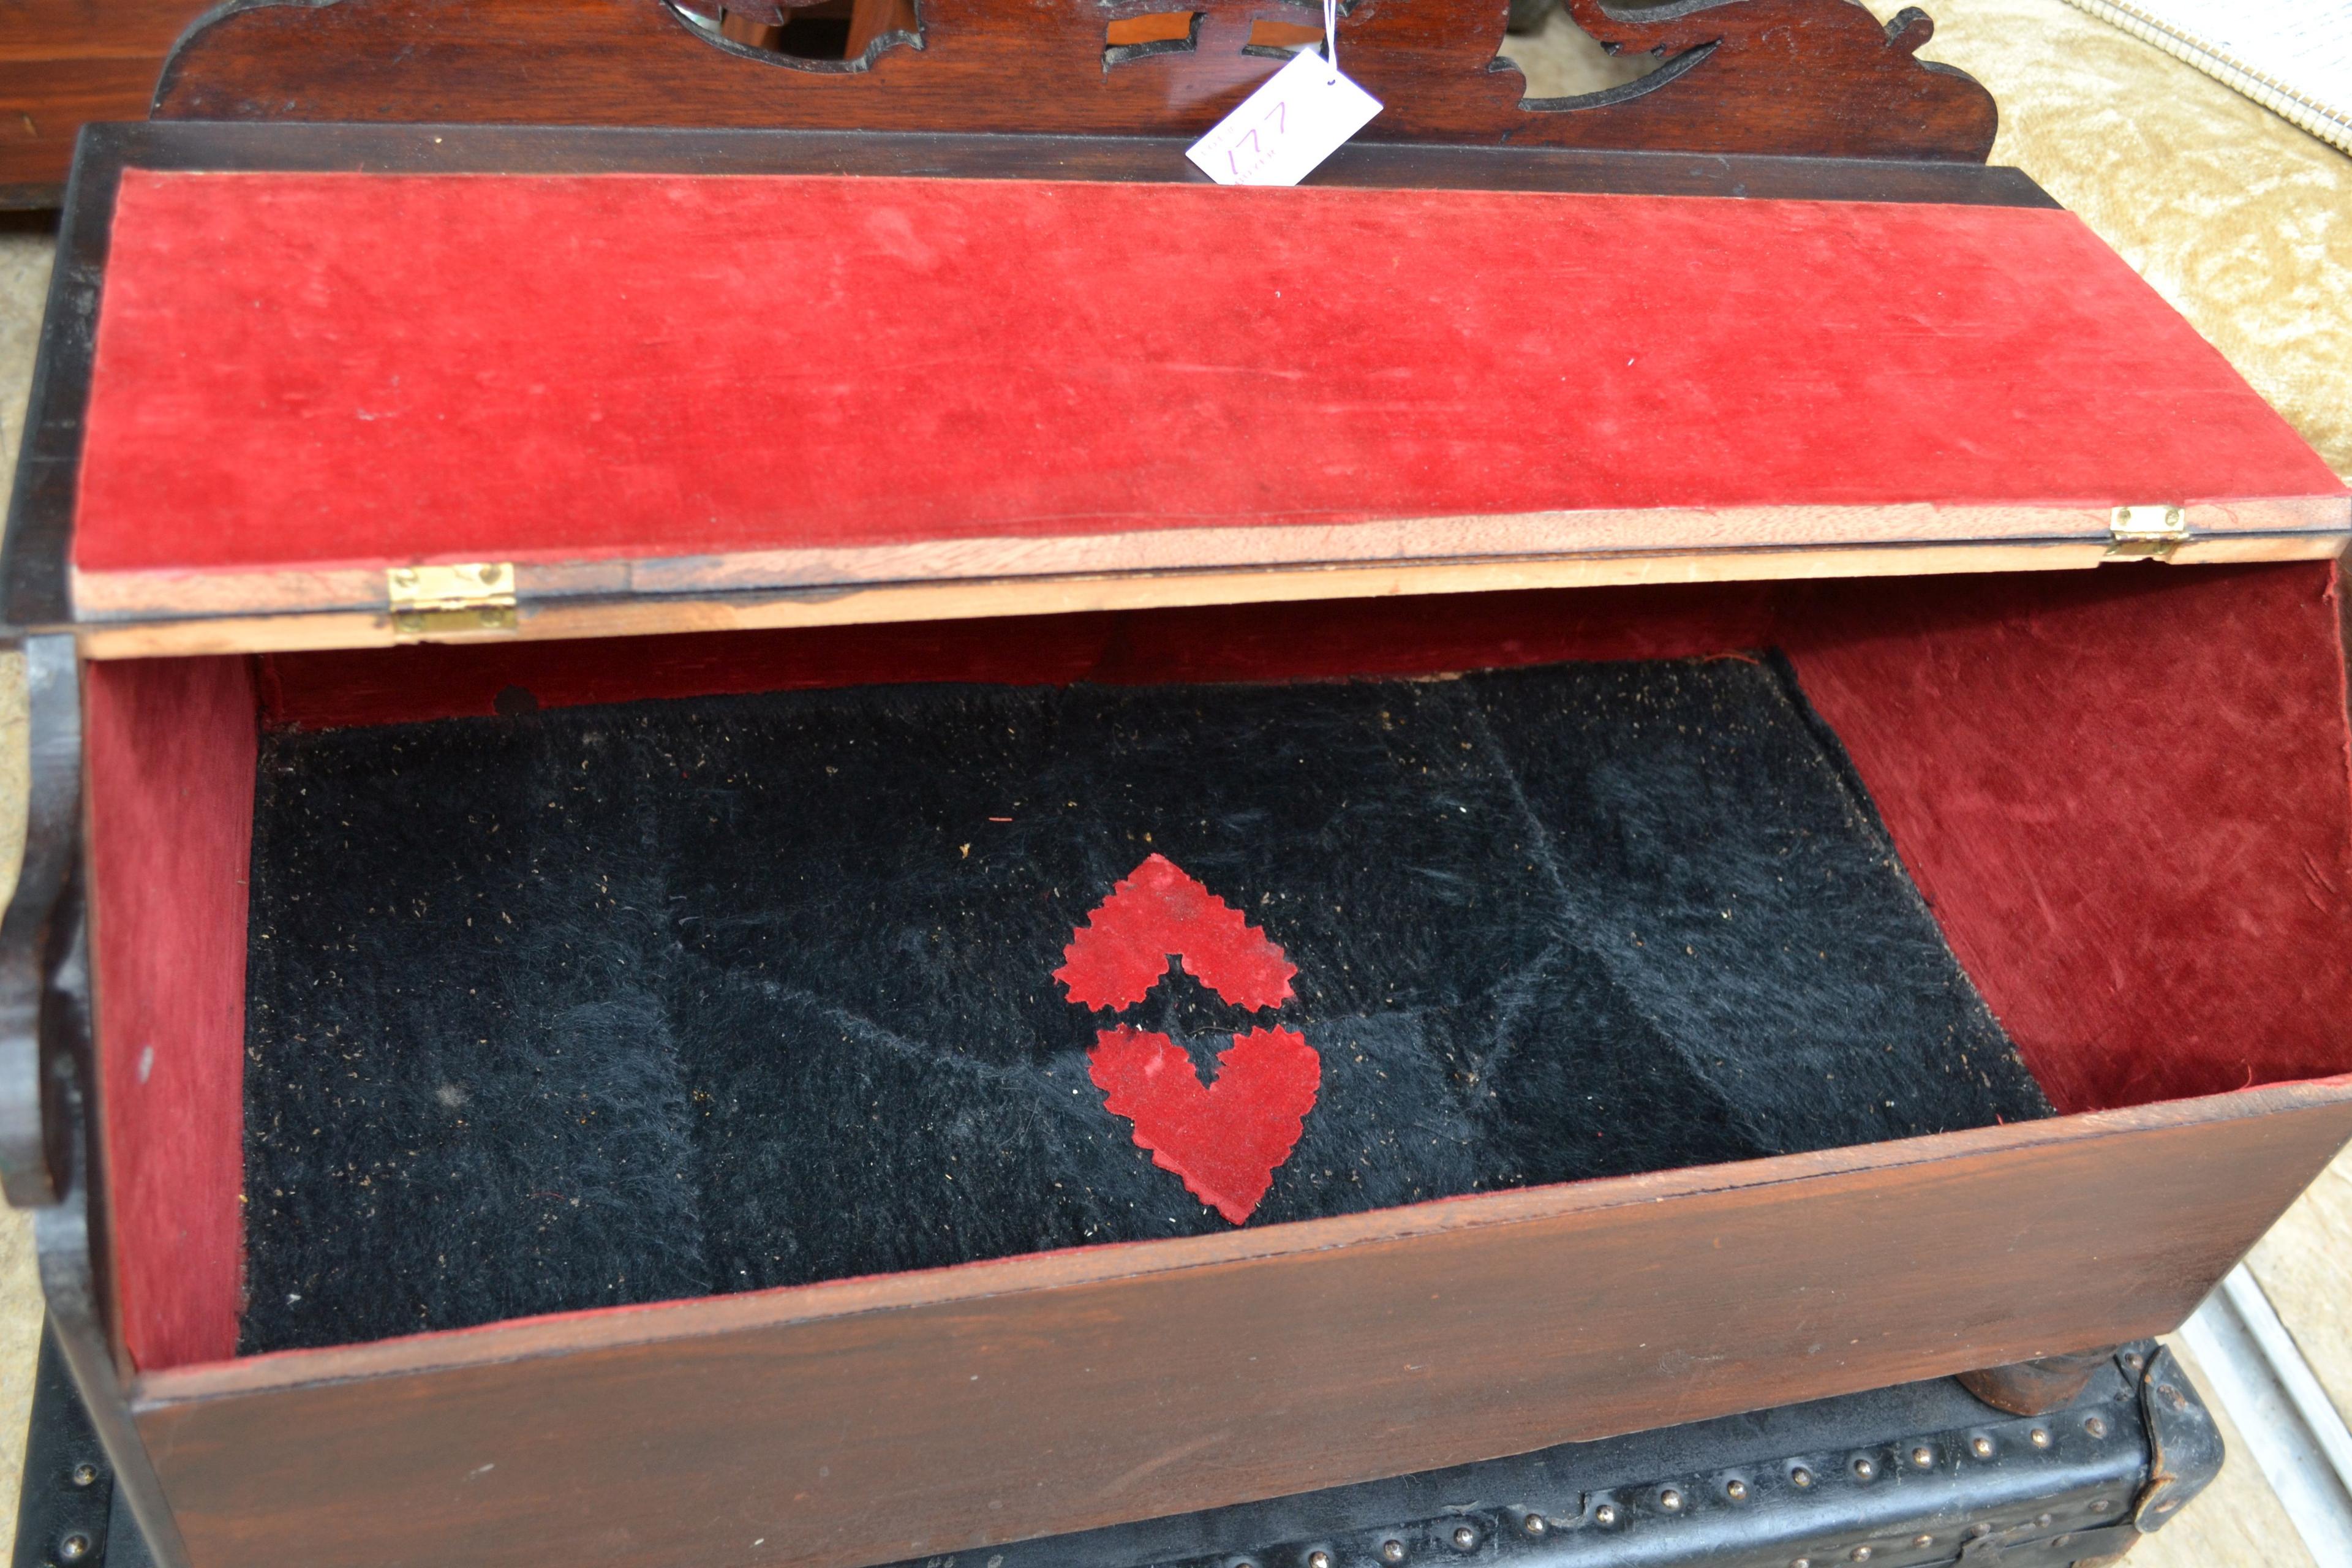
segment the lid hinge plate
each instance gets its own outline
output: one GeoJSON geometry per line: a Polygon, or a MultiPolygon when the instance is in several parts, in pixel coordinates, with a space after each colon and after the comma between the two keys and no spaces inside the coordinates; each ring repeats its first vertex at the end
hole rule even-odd
{"type": "Polygon", "coordinates": [[[513,633],[518,627],[515,568],[510,563],[466,563],[392,567],[386,571],[388,616],[396,641],[488,633],[513,633]]]}
{"type": "Polygon", "coordinates": [[[2104,558],[2107,560],[2170,560],[2179,548],[2191,538],[2182,506],[2170,504],[2144,504],[2114,507],[2111,515],[2109,542],[2104,558]]]}

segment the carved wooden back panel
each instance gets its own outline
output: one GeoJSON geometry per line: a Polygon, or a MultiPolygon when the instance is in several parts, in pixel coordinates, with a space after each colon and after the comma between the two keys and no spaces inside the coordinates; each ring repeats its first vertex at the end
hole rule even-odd
{"type": "MultiPolygon", "coordinates": [[[[1319,9],[1290,0],[1181,0],[1190,25],[1142,47],[1114,43],[1112,25],[1169,11],[1171,0],[917,0],[913,28],[865,29],[861,52],[839,60],[799,58],[750,43],[795,8],[784,0],[747,0],[723,29],[660,0],[541,0],[526,6],[450,0],[247,0],[225,7],[184,40],[164,70],[153,113],[164,119],[270,119],[1193,135],[1212,125],[1279,64],[1284,53],[1251,42],[1255,25],[1319,23],[1319,9]]],[[[1578,98],[1528,100],[1525,78],[1500,59],[1507,0],[1351,0],[1339,26],[1342,66],[1386,105],[1366,138],[1449,143],[1983,161],[1997,121],[1991,96],[1966,74],[1916,58],[1933,24],[1914,8],[1884,26],[1853,0],[1677,0],[1640,8],[1565,0],[1575,21],[1613,51],[1658,53],[1662,67],[1636,82],[1578,98]]]]}

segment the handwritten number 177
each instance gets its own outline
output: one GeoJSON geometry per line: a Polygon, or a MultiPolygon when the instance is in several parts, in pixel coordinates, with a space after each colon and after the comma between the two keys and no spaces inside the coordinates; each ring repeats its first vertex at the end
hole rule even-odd
{"type": "Polygon", "coordinates": [[[1284,132],[1286,122],[1287,99],[1277,99],[1269,113],[1260,122],[1260,126],[1252,128],[1229,152],[1229,160],[1235,178],[1240,179],[1264,161],[1270,154],[1258,142],[1259,130],[1269,121],[1273,122],[1272,135],[1278,138],[1284,132]],[[1253,148],[1255,155],[1246,169],[1238,155],[1244,145],[1253,148]]]}

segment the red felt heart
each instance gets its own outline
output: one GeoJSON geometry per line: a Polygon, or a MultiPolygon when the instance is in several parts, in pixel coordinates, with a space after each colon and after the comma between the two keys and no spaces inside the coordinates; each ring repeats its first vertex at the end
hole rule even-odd
{"type": "Polygon", "coordinates": [[[1167,858],[1156,853],[1148,857],[1089,917],[1065,951],[1066,964],[1055,973],[1075,1003],[1118,1011],[1143,998],[1167,970],[1170,954],[1179,955],[1186,970],[1232,1005],[1259,1009],[1276,1006],[1289,997],[1296,967],[1264,932],[1167,858]]]}
{"type": "Polygon", "coordinates": [[[1106,1109],[1132,1121],[1136,1144],[1152,1152],[1155,1164],[1180,1176],[1192,1193],[1236,1226],[1244,1224],[1270,1188],[1273,1170],[1289,1157],[1319,1091],[1320,1058],[1300,1033],[1286,1027],[1261,1028],[1239,1037],[1219,1057],[1216,1081],[1204,1088],[1189,1056],[1166,1035],[1123,1026],[1101,1030],[1089,1058],[1091,1079],[1106,1093],[1106,1109]]]}
{"type": "MultiPolygon", "coordinates": [[[[1234,1225],[1244,1223],[1270,1188],[1273,1170],[1289,1157],[1319,1091],[1320,1058],[1299,1033],[1288,1028],[1260,1029],[1238,1037],[1220,1057],[1216,1080],[1204,1089],[1188,1055],[1165,1035],[1121,1026],[1099,1031],[1089,1074],[1106,1094],[1106,1109],[1132,1121],[1135,1142],[1234,1225]]],[[[1121,1010],[1144,997],[1167,970],[1170,954],[1228,1003],[1255,1009],[1274,1007],[1289,998],[1296,967],[1262,931],[1164,857],[1153,853],[1121,882],[1074,935],[1055,976],[1079,1005],[1121,1010]]]]}

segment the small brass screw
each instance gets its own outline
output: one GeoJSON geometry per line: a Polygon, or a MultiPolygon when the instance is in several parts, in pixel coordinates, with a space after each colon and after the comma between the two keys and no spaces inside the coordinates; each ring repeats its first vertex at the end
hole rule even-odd
{"type": "Polygon", "coordinates": [[[1935,1457],[1932,1447],[1925,1446],[1916,1447],[1910,1453],[1911,1463],[1916,1468],[1924,1469],[1931,1468],[1934,1462],[1935,1457]]]}
{"type": "Polygon", "coordinates": [[[1309,1553],[1307,1559],[1307,1568],[1332,1568],[1332,1558],[1328,1552],[1318,1550],[1309,1553]]]}
{"type": "Polygon", "coordinates": [[[83,1461],[72,1466],[68,1478],[72,1485],[78,1488],[87,1488],[94,1484],[99,1478],[99,1471],[95,1465],[88,1461],[83,1461]]]}
{"type": "Polygon", "coordinates": [[[1745,1500],[1748,1494],[1748,1488],[1743,1480],[1734,1479],[1726,1485],[1726,1496],[1735,1502],[1745,1500]]]}
{"type": "Polygon", "coordinates": [[[1380,1555],[1384,1562],[1393,1564],[1402,1563],[1406,1556],[1406,1548],[1401,1540],[1390,1539],[1383,1542],[1380,1549],[1380,1555]]]}
{"type": "Polygon", "coordinates": [[[85,1533],[75,1531],[63,1537],[58,1544],[57,1556],[63,1563],[77,1563],[87,1557],[92,1550],[92,1540],[85,1533]]]}
{"type": "Polygon", "coordinates": [[[2030,1432],[2029,1436],[2032,1445],[2038,1448],[2046,1448],[2051,1446],[2052,1436],[2046,1429],[2036,1427],[2030,1432]]]}
{"type": "Polygon", "coordinates": [[[1815,1478],[1811,1470],[1801,1466],[1791,1471],[1790,1478],[1792,1485],[1800,1489],[1808,1489],[1813,1485],[1815,1478]]]}
{"type": "Polygon", "coordinates": [[[1979,1436],[1972,1439],[1970,1445],[1971,1452],[1979,1458],[1990,1458],[1995,1451],[1995,1446],[1990,1437],[1979,1436]]]}
{"type": "Polygon", "coordinates": [[[2104,1438],[2106,1434],[2106,1425],[2102,1417],[2093,1415],[2084,1421],[2084,1429],[2094,1439],[2104,1438]]]}
{"type": "Polygon", "coordinates": [[[1618,1522],[1619,1510],[1612,1503],[1602,1503],[1596,1508],[1594,1515],[1597,1523],[1604,1527],[1612,1527],[1618,1522]]]}
{"type": "Polygon", "coordinates": [[[1465,1525],[1455,1528],[1452,1535],[1452,1543],[1458,1549],[1465,1552],[1474,1548],[1477,1543],[1478,1539],[1476,1531],[1470,1526],[1465,1525]]]}
{"type": "Polygon", "coordinates": [[[1878,1473],[1878,1468],[1874,1460],[1865,1457],[1856,1458],[1852,1465],[1853,1473],[1859,1481],[1867,1482],[1874,1480],[1878,1473]]]}
{"type": "Polygon", "coordinates": [[[1934,1536],[1924,1533],[1916,1537],[1913,1543],[1916,1548],[1925,1548],[1931,1547],[1934,1543],[1934,1536]]]}
{"type": "Polygon", "coordinates": [[[1684,1502],[1683,1495],[1675,1489],[1669,1488],[1662,1490],[1659,1496],[1660,1507],[1665,1511],[1670,1513],[1681,1511],[1684,1502]]]}
{"type": "Polygon", "coordinates": [[[1874,1555],[1873,1549],[1866,1545],[1856,1547],[1850,1554],[1850,1560],[1857,1563],[1870,1561],[1874,1555]]]}
{"type": "Polygon", "coordinates": [[[1542,1536],[1548,1529],[1547,1521],[1539,1514],[1529,1513],[1523,1521],[1523,1528],[1529,1536],[1542,1536]]]}

